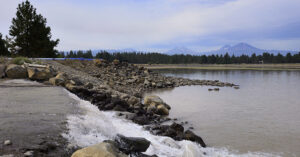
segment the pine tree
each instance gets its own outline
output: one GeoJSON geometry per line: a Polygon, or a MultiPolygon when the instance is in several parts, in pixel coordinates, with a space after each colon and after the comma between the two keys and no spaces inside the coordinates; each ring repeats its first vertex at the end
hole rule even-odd
{"type": "Polygon", "coordinates": [[[0,56],[9,56],[10,54],[8,50],[7,46],[4,39],[2,39],[2,35],[0,32],[0,56]]]}
{"type": "Polygon", "coordinates": [[[32,6],[28,0],[19,4],[17,10],[15,19],[13,18],[9,33],[12,37],[12,41],[10,44],[11,50],[15,50],[16,55],[31,57],[57,57],[57,50],[54,49],[60,40],[56,39],[55,41],[50,39],[52,36],[50,27],[46,26],[47,20],[40,14],[36,14],[36,9],[32,6]]]}

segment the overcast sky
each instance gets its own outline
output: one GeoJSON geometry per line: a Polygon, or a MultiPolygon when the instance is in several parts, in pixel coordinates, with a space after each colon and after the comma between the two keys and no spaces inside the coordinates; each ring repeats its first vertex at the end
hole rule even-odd
{"type": "MultiPolygon", "coordinates": [[[[197,51],[205,51],[219,48],[224,45],[228,44],[232,45],[241,42],[246,42],[260,48],[269,49],[300,50],[300,0],[31,0],[31,3],[37,8],[37,12],[41,14],[49,20],[47,24],[51,27],[53,38],[60,38],[59,50],[82,49],[119,49],[130,48],[147,51],[162,51],[176,47],[184,46],[197,51]]],[[[11,24],[11,20],[15,15],[16,9],[21,0],[0,0],[0,33],[7,35],[11,24]]]]}

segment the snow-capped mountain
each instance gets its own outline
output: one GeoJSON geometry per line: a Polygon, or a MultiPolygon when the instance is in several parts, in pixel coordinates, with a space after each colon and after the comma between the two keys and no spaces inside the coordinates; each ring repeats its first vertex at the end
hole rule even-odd
{"type": "Polygon", "coordinates": [[[199,53],[185,47],[177,47],[175,48],[174,48],[165,52],[164,54],[170,55],[179,54],[186,54],[195,55],[199,55],[199,53]]]}
{"type": "Polygon", "coordinates": [[[284,55],[288,53],[288,52],[293,53],[297,53],[296,51],[278,50],[268,50],[260,49],[246,43],[239,43],[235,45],[234,46],[226,45],[221,48],[217,50],[211,51],[203,54],[223,54],[223,55],[227,53],[230,55],[234,55],[239,56],[244,54],[247,55],[252,55],[254,53],[258,55],[259,55],[265,52],[271,53],[275,54],[280,53],[284,55]]]}
{"type": "Polygon", "coordinates": [[[239,56],[244,54],[247,55],[252,55],[254,52],[256,55],[260,55],[264,53],[265,52],[276,54],[281,53],[282,55],[286,55],[289,52],[293,54],[298,53],[297,51],[278,50],[270,50],[260,49],[246,43],[239,43],[237,44],[232,46],[230,45],[226,45],[217,50],[210,51],[206,52],[196,52],[185,47],[178,47],[165,52],[165,54],[171,55],[178,54],[182,54],[201,55],[213,55],[211,54],[219,55],[223,55],[227,53],[230,55],[232,55],[239,56]]]}

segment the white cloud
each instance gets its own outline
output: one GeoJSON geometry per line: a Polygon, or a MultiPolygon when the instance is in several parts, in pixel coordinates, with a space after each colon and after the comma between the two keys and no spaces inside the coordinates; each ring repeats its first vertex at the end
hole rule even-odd
{"type": "MultiPolygon", "coordinates": [[[[62,39],[58,48],[63,50],[72,49],[121,48],[130,48],[145,49],[152,48],[152,45],[162,44],[171,45],[169,44],[196,42],[191,40],[210,38],[212,36],[217,36],[218,40],[239,41],[239,37],[235,39],[229,35],[231,34],[243,32],[251,33],[269,31],[276,27],[296,22],[300,23],[300,0],[241,0],[229,1],[219,0],[218,3],[206,0],[148,0],[142,2],[135,0],[122,1],[118,0],[95,2],[97,1],[76,1],[76,2],[56,0],[40,1],[36,0],[32,2],[39,12],[48,19],[48,25],[51,25],[53,37],[62,39]]],[[[7,32],[11,19],[15,13],[15,9],[19,1],[15,0],[0,0],[0,32],[7,32]]],[[[271,40],[260,34],[258,37],[262,43],[256,44],[263,47],[274,46],[273,42],[266,42],[271,40]]],[[[283,48],[296,47],[297,41],[292,40],[289,44],[284,44],[283,48]]],[[[244,36],[242,41],[253,41],[253,37],[244,36]]],[[[281,41],[284,39],[272,39],[272,41],[281,41]]],[[[199,47],[208,47],[205,45],[199,45],[199,47]]],[[[196,45],[190,45],[192,48],[196,45]]]]}

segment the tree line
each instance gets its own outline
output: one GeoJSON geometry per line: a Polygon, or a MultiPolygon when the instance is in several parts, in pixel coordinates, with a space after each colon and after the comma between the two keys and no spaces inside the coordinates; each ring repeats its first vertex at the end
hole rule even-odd
{"type": "Polygon", "coordinates": [[[125,61],[130,63],[145,64],[187,64],[191,63],[206,64],[238,64],[245,63],[249,64],[266,63],[300,63],[300,52],[296,54],[287,53],[285,56],[279,53],[275,55],[271,53],[266,52],[261,55],[256,55],[254,52],[251,56],[246,55],[236,56],[232,55],[231,57],[227,52],[225,55],[214,55],[216,54],[208,55],[198,55],[200,56],[192,55],[186,55],[182,54],[174,55],[166,55],[166,54],[151,52],[153,53],[133,52],[122,52],[110,53],[106,51],[102,51],[98,52],[94,57],[91,50],[85,51],[80,50],[78,51],[71,51],[67,53],[61,52],[61,57],[70,58],[93,58],[104,59],[108,61],[113,61],[115,58],[121,61],[125,61]]]}

